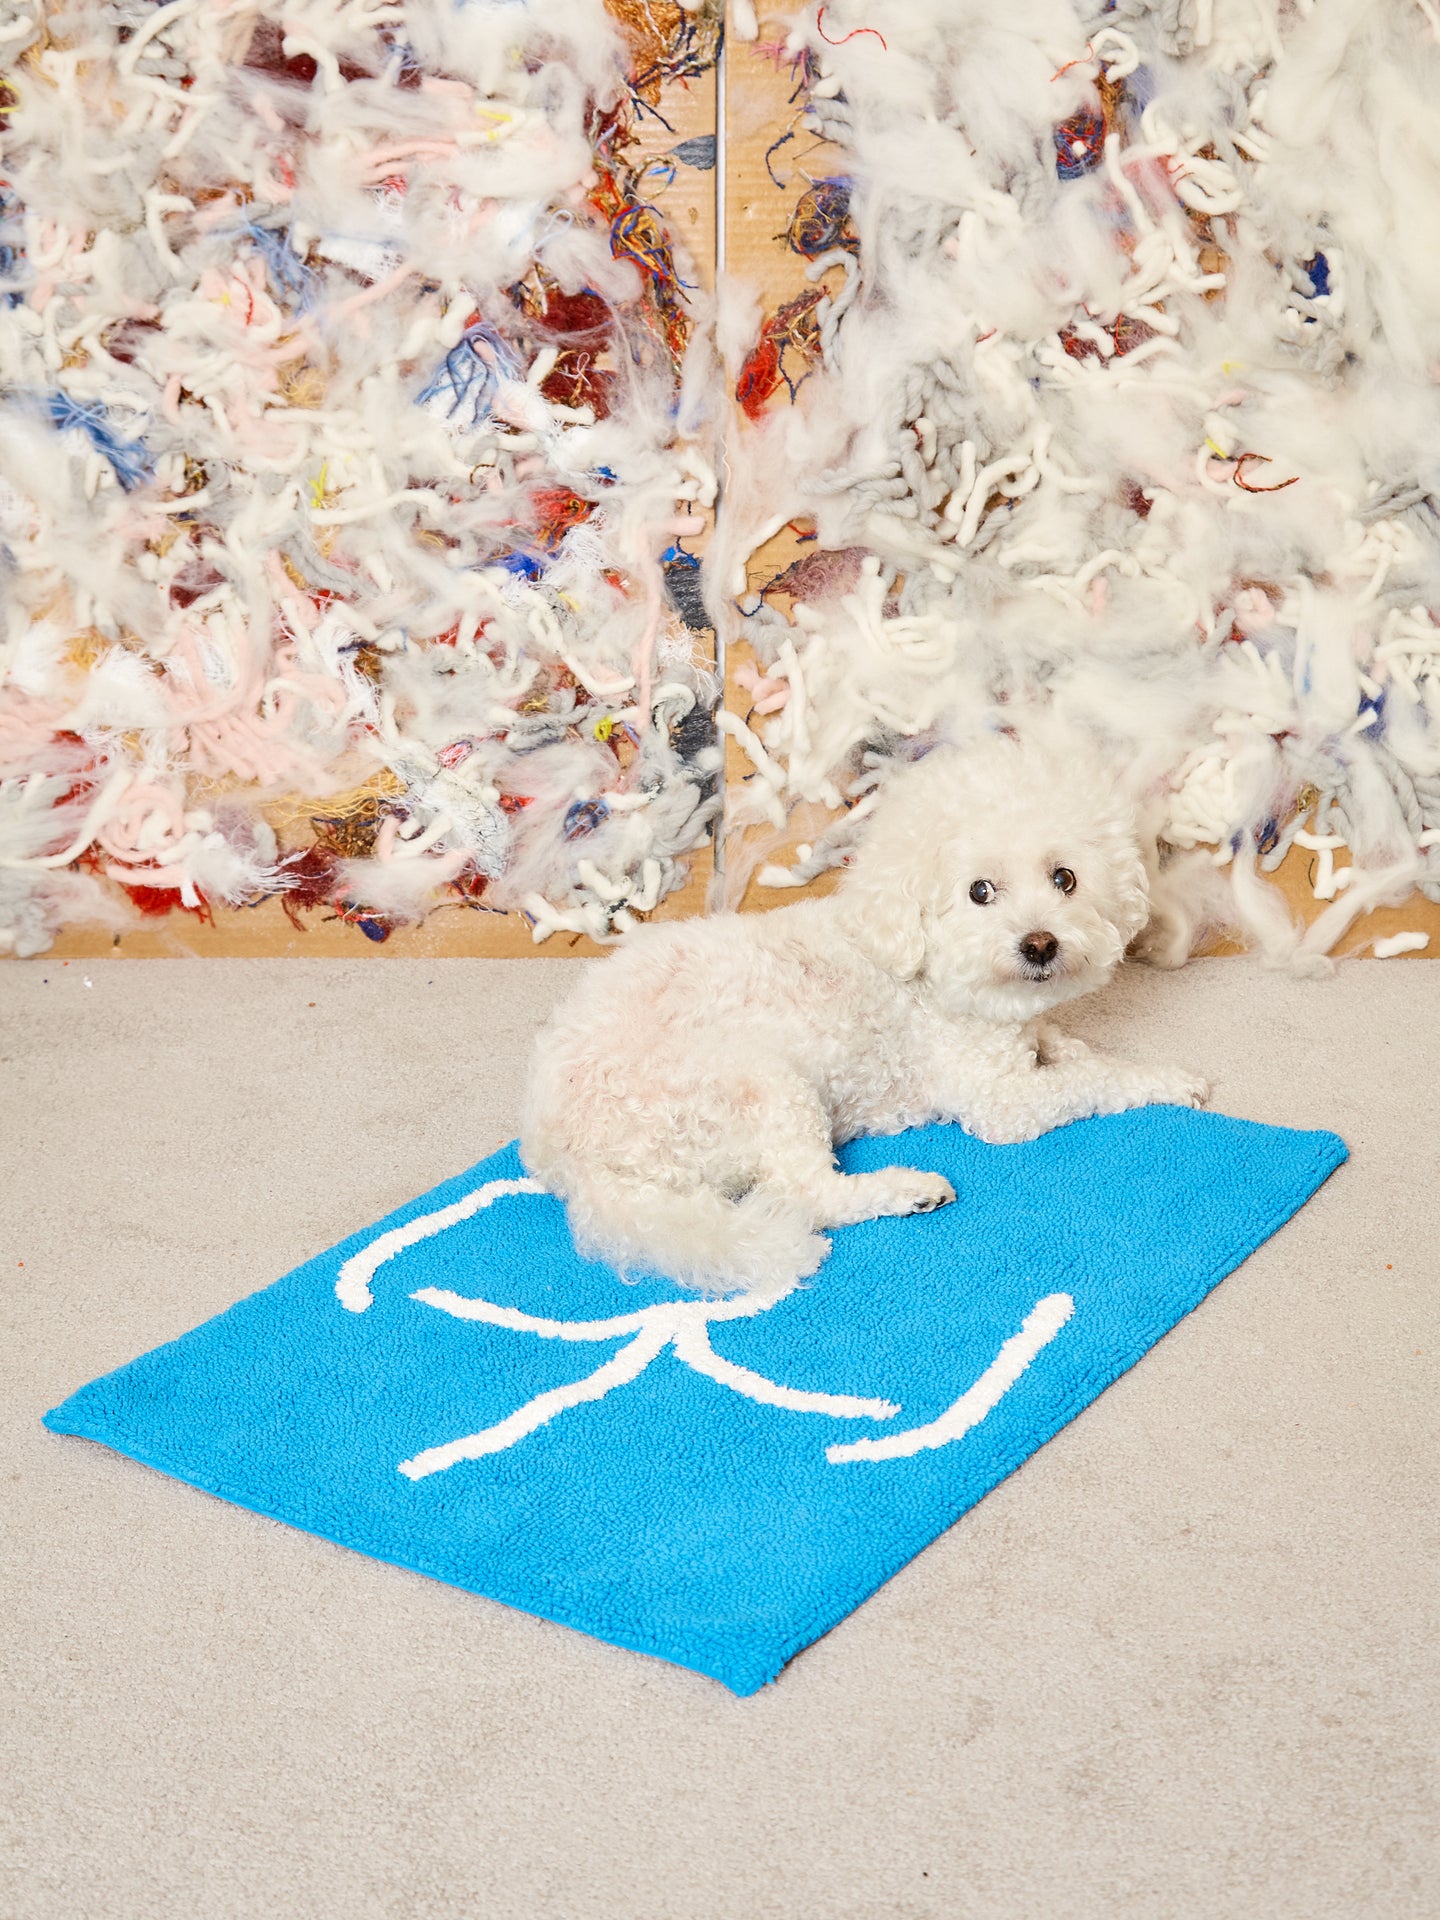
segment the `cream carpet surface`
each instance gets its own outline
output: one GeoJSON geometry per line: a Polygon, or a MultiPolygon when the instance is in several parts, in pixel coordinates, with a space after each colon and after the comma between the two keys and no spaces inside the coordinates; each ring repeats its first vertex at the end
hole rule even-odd
{"type": "Polygon", "coordinates": [[[9,1920],[467,1920],[476,1916],[954,1920],[1431,1917],[1440,1909],[1436,1317],[1434,1090],[1440,1077],[1440,970],[1423,963],[1348,963],[1332,981],[1300,984],[1232,960],[1127,977],[1070,1023],[1114,1050],[1179,1059],[1211,1074],[1224,1112],[1343,1134],[1353,1154],[1306,1209],[1091,1408],[769,1689],[750,1698],[289,1530],[39,1425],[40,1414],[80,1383],[170,1338],[511,1137],[528,1038],[577,969],[568,962],[38,963],[0,975],[5,1500],[0,1506],[0,1912],[9,1920]]]}

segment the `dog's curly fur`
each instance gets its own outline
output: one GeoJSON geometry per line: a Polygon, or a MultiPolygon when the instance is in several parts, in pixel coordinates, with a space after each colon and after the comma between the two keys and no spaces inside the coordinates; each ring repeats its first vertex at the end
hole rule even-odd
{"type": "Polygon", "coordinates": [[[1073,1119],[1158,1102],[1197,1105],[1207,1090],[1193,1074],[1108,1061],[1045,1022],[1050,1009],[1106,982],[1148,919],[1148,882],[1133,813],[1117,781],[1049,737],[996,735],[963,750],[943,746],[895,776],[881,797],[855,862],[834,896],[744,918],[733,914],[639,931],[613,959],[592,969],[537,1042],[522,1128],[522,1155],[533,1174],[565,1201],[579,1248],[618,1267],[662,1273],[687,1286],[781,1292],[815,1270],[829,1248],[819,1228],[932,1209],[955,1198],[943,1177],[898,1165],[866,1175],[839,1172],[832,1148],[861,1134],[892,1134],[934,1120],[956,1121],[987,1142],[1021,1142],[1073,1119]]]}

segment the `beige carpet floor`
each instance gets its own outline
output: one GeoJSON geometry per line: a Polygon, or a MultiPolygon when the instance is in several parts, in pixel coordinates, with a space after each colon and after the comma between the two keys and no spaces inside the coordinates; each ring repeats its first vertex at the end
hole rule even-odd
{"type": "Polygon", "coordinates": [[[1021,1471],[762,1694],[739,1702],[713,1683],[369,1560],[214,1500],[85,1442],[44,1433],[39,1415],[87,1379],[173,1337],[510,1137],[528,1036],[574,975],[574,962],[40,962],[1,970],[0,1501],[0,1915],[5,1920],[1043,1920],[1434,1920],[1440,1913],[1440,1443],[1440,966],[1352,962],[1331,982],[1300,985],[1229,960],[1125,978],[1071,1024],[1117,1049],[1189,1062],[1210,1074],[1227,1112],[1343,1133],[1353,1157],[1297,1219],[1021,1471]]]}

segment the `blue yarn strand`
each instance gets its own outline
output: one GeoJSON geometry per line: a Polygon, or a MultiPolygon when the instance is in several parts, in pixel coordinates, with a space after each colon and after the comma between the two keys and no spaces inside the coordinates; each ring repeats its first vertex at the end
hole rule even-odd
{"type": "Polygon", "coordinates": [[[240,230],[253,244],[262,257],[276,293],[291,298],[298,313],[305,313],[313,306],[316,293],[316,276],[294,250],[287,230],[261,227],[250,222],[240,230]]]}
{"type": "Polygon", "coordinates": [[[508,344],[483,320],[468,329],[454,348],[448,353],[435,377],[417,397],[417,404],[424,405],[449,398],[446,417],[454,419],[468,409],[468,426],[478,427],[489,414],[498,383],[494,369],[475,349],[474,343],[481,339],[491,348],[504,371],[511,378],[521,371],[508,344]]]}
{"type": "Polygon", "coordinates": [[[45,396],[44,404],[49,417],[57,431],[82,430],[94,447],[109,463],[121,488],[128,493],[153,478],[153,459],[143,440],[123,441],[109,425],[107,411],[99,401],[85,407],[59,389],[45,396]]]}

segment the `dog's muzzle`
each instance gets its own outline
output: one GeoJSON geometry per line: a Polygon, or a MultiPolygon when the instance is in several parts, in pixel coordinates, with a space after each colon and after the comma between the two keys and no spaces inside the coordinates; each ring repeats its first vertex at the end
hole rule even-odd
{"type": "Polygon", "coordinates": [[[1059,941],[1051,931],[1041,929],[1025,934],[1018,943],[1018,950],[1024,965],[1024,977],[1037,981],[1048,980],[1058,969],[1059,941]]]}

